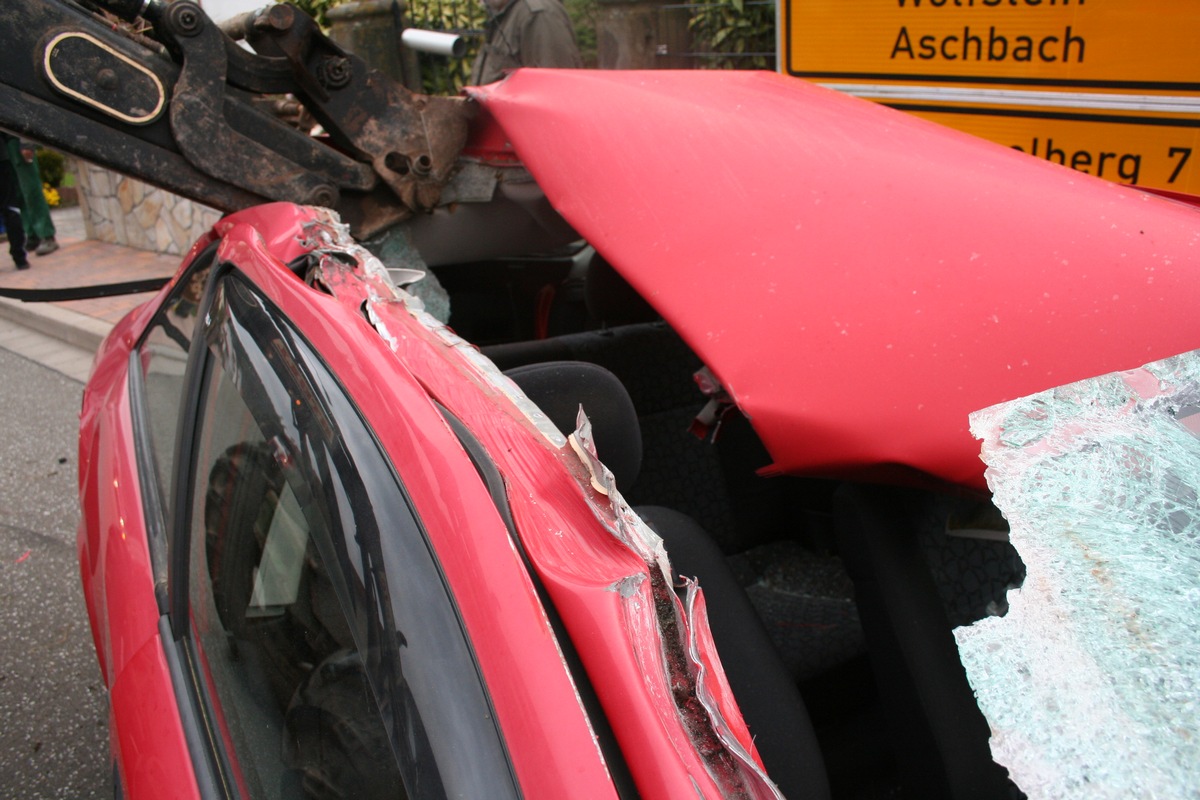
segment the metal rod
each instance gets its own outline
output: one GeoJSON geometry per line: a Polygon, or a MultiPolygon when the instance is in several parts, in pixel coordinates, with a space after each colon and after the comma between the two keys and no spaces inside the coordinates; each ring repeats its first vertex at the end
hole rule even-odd
{"type": "Polygon", "coordinates": [[[434,31],[411,28],[406,28],[401,35],[402,44],[415,51],[456,58],[461,58],[465,55],[467,47],[466,41],[459,35],[434,31]]]}

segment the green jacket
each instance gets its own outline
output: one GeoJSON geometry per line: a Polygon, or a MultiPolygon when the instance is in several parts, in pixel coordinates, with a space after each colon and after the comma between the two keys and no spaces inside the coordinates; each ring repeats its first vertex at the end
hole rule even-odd
{"type": "Polygon", "coordinates": [[[473,85],[487,84],[500,79],[506,71],[522,66],[564,68],[581,68],[582,62],[570,18],[560,0],[513,0],[504,10],[490,20],[487,25],[487,39],[475,59],[470,80],[473,85]]]}
{"type": "Polygon", "coordinates": [[[30,161],[26,161],[21,152],[22,148],[31,146],[8,133],[0,133],[0,160],[7,160],[11,162],[17,179],[17,187],[20,191],[23,212],[22,217],[27,238],[44,239],[54,238],[56,234],[49,207],[43,192],[42,182],[36,155],[30,161]]]}

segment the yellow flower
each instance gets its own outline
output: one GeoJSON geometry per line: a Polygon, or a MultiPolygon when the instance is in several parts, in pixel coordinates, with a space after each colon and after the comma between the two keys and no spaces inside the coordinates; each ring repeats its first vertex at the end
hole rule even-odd
{"type": "Polygon", "coordinates": [[[47,204],[51,207],[57,207],[60,205],[61,199],[58,191],[48,183],[43,183],[43,191],[47,204]]]}

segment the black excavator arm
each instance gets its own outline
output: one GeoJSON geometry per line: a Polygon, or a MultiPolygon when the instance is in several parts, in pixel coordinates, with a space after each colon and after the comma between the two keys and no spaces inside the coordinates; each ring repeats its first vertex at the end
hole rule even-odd
{"type": "Polygon", "coordinates": [[[289,5],[273,5],[217,26],[196,3],[181,0],[25,0],[0,4],[0,127],[224,211],[231,211],[275,199],[333,207],[361,238],[436,206],[466,140],[470,109],[466,99],[416,95],[338,46],[304,13],[289,5]],[[265,110],[256,97],[287,94],[295,96],[320,124],[325,134],[316,139],[265,110]],[[254,52],[237,44],[243,39],[254,52]]]}

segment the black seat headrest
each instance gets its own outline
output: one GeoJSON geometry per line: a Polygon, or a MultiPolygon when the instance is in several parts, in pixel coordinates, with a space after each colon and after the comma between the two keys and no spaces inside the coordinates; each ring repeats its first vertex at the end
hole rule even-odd
{"type": "Polygon", "coordinates": [[[608,370],[595,364],[577,361],[554,361],[516,367],[505,372],[546,415],[565,436],[575,431],[578,407],[582,405],[591,423],[598,456],[615,476],[619,491],[627,491],[637,479],[642,459],[642,439],[637,414],[628,392],[618,378],[608,370]]]}

